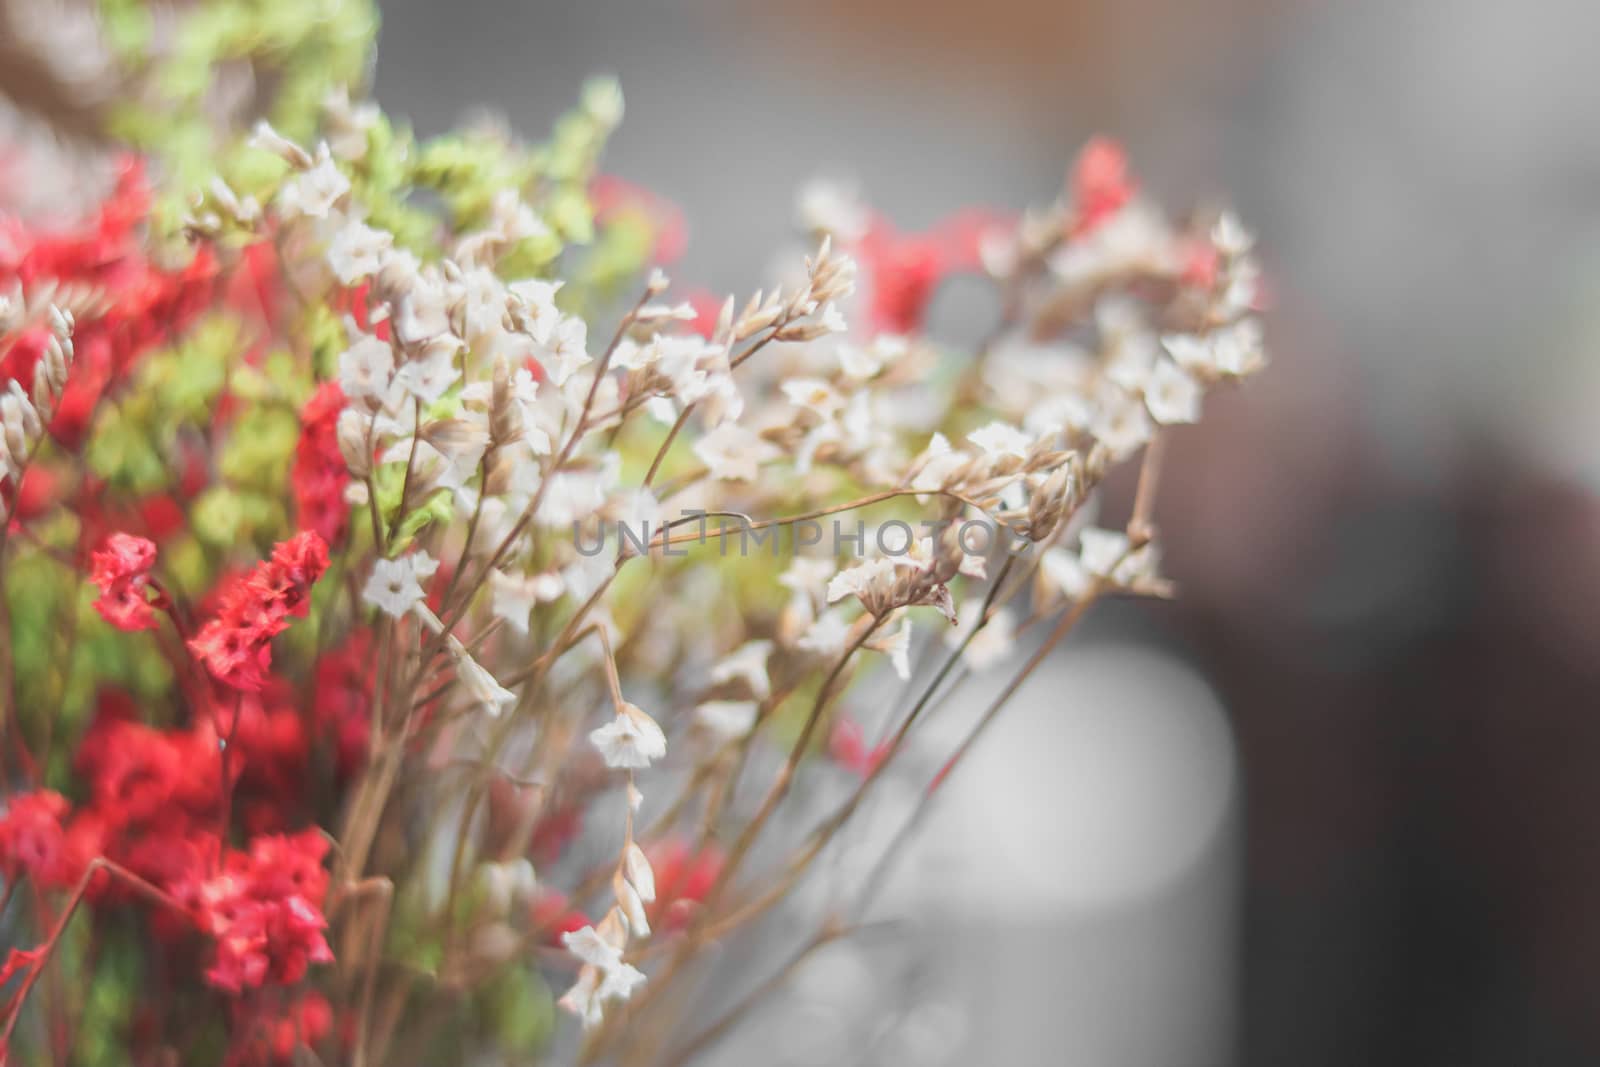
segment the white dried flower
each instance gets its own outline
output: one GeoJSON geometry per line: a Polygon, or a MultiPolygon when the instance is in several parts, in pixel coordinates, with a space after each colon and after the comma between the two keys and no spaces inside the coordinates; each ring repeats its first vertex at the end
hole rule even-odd
{"type": "Polygon", "coordinates": [[[734,422],[726,422],[699,439],[693,449],[696,456],[705,464],[713,478],[737,481],[750,481],[757,478],[761,464],[778,458],[783,454],[778,448],[749,429],[734,422]]]}
{"type": "Polygon", "coordinates": [[[315,165],[288,178],[278,192],[277,203],[280,212],[290,218],[326,218],[339,200],[350,192],[350,183],[333,160],[327,145],[323,144],[319,147],[315,165]]]}
{"type": "Polygon", "coordinates": [[[329,243],[326,256],[329,267],[342,284],[351,285],[378,272],[393,246],[393,236],[388,232],[377,230],[356,219],[347,219],[335,232],[329,243]]]}
{"type": "Polygon", "coordinates": [[[771,687],[767,669],[767,661],[774,645],[768,640],[751,640],[712,666],[710,677],[713,684],[723,684],[738,679],[743,679],[752,695],[758,699],[764,699],[770,695],[771,687]]]}
{"type": "Polygon", "coordinates": [[[666,754],[666,740],[661,728],[654,720],[635,705],[626,702],[612,721],[590,733],[590,741],[600,752],[608,767],[620,769],[643,769],[666,754]]]}
{"type": "Polygon", "coordinates": [[[380,404],[384,400],[394,374],[394,360],[393,351],[389,343],[371,335],[363,335],[341,354],[338,361],[338,374],[340,387],[348,400],[368,399],[380,404]]]}
{"type": "Polygon", "coordinates": [[[895,560],[883,557],[874,557],[862,561],[837,573],[827,585],[827,602],[831,604],[854,595],[865,604],[875,603],[886,598],[898,579],[895,560]]]}
{"type": "Polygon", "coordinates": [[[1033,440],[1023,431],[1002,422],[994,422],[967,435],[967,440],[977,447],[986,459],[993,462],[1009,458],[1026,460],[1033,445],[1033,440]]]}
{"type": "Polygon", "coordinates": [[[603,1004],[610,1001],[626,1001],[646,980],[644,973],[622,960],[621,944],[614,944],[592,926],[587,926],[579,930],[563,934],[563,945],[583,963],[577,982],[564,994],[559,1003],[564,1009],[579,1016],[585,1028],[591,1028],[603,1021],[603,1004]]]}
{"type": "Polygon", "coordinates": [[[313,163],[312,157],[302,148],[282,136],[265,120],[259,120],[253,129],[249,142],[251,146],[268,152],[278,156],[297,169],[303,170],[311,167],[313,163]]]}
{"type": "Polygon", "coordinates": [[[558,321],[544,344],[540,362],[545,363],[552,381],[558,386],[564,385],[578,369],[592,362],[592,358],[586,349],[587,339],[587,324],[578,316],[564,316],[558,321]]]}
{"type": "Polygon", "coordinates": [[[392,273],[403,277],[396,286],[401,292],[394,304],[393,323],[396,338],[406,346],[420,345],[447,332],[449,328],[447,289],[442,279],[431,269],[414,267],[415,260],[406,256],[396,255],[386,258],[383,268],[383,277],[386,283],[392,273]]]}
{"type": "Polygon", "coordinates": [[[1247,253],[1254,245],[1254,237],[1232,212],[1223,212],[1218,218],[1211,231],[1211,240],[1219,252],[1228,257],[1236,257],[1247,253]]]}
{"type": "Polygon", "coordinates": [[[851,625],[839,610],[830,610],[817,615],[799,639],[796,646],[801,649],[818,655],[831,656],[842,651],[849,636],[851,625]]]}
{"type": "Polygon", "coordinates": [[[808,231],[833,235],[844,242],[852,244],[864,236],[870,223],[869,211],[861,201],[858,189],[845,183],[816,177],[802,186],[798,195],[797,214],[800,225],[808,231]]]}
{"type": "Polygon", "coordinates": [[[447,648],[454,662],[457,676],[474,704],[496,718],[516,702],[516,695],[499,684],[492,674],[474,659],[454,636],[447,639],[447,648]]]}
{"type": "Polygon", "coordinates": [[[624,853],[623,868],[627,878],[644,901],[648,902],[656,900],[655,880],[652,867],[648,859],[636,842],[629,841],[624,853]]]}
{"type": "Polygon", "coordinates": [[[902,336],[885,334],[875,338],[866,346],[842,343],[837,346],[836,353],[841,369],[847,377],[860,381],[866,381],[878,375],[887,367],[903,358],[909,350],[908,340],[902,336]]]}
{"type": "Polygon", "coordinates": [[[540,346],[548,343],[561,317],[555,302],[555,295],[562,285],[561,281],[531,279],[512,283],[507,287],[512,299],[512,314],[516,324],[540,346]]]}
{"type": "Polygon", "coordinates": [[[438,562],[425,552],[419,551],[394,559],[379,559],[375,561],[372,573],[363,590],[363,599],[394,618],[402,618],[424,599],[425,594],[420,582],[436,573],[438,562]]]}
{"type": "Polygon", "coordinates": [[[697,720],[720,738],[729,740],[745,737],[753,727],[757,717],[759,706],[756,701],[706,701],[698,705],[695,710],[697,720]]]}
{"type": "Polygon", "coordinates": [[[1203,389],[1191,376],[1170,359],[1160,359],[1144,384],[1144,394],[1146,405],[1152,418],[1162,425],[1194,423],[1200,418],[1203,389]]]}
{"type": "Polygon", "coordinates": [[[824,420],[832,420],[845,406],[846,400],[828,381],[812,378],[795,378],[782,383],[781,390],[792,404],[809,411],[824,420]]]}
{"type": "Polygon", "coordinates": [[[394,381],[408,394],[428,405],[439,399],[461,376],[455,360],[462,346],[460,340],[448,334],[440,334],[428,342],[420,355],[402,365],[395,375],[394,381]]]}
{"type": "Polygon", "coordinates": [[[1078,555],[1060,547],[1052,547],[1044,552],[1040,560],[1040,574],[1047,587],[1052,588],[1070,600],[1077,600],[1091,587],[1094,577],[1083,565],[1078,555]]]}
{"type": "Polygon", "coordinates": [[[530,617],[538,603],[558,598],[565,591],[558,575],[518,575],[496,570],[488,575],[492,596],[492,613],[522,634],[528,633],[530,617]],[[549,595],[553,586],[554,596],[549,595]]]}

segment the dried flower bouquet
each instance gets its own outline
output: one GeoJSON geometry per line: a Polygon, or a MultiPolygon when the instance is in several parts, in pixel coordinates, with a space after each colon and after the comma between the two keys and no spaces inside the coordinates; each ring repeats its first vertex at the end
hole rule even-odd
{"type": "MultiPolygon", "coordinates": [[[[671,206],[596,170],[604,141],[623,117],[620,91],[597,81],[540,147],[486,129],[421,142],[342,86],[359,83],[370,16],[342,23],[300,0],[275,13],[230,3],[175,17],[166,52],[129,82],[131,104],[100,119],[122,153],[102,202],[66,222],[0,217],[0,699],[5,703],[0,856],[11,951],[0,973],[4,1048],[26,1063],[433,1064],[440,1058],[686,1063],[775,991],[805,953],[855,930],[934,794],[1036,666],[1102,596],[1166,596],[1151,513],[1169,429],[1197,421],[1205,394],[1263,366],[1251,238],[1229,214],[1170,224],[1140,195],[1116,144],[1091,142],[1055,202],[1017,217],[967,212],[924,234],[903,234],[839,186],[808,186],[792,276],[731,296],[676,290],[663,272],[683,240],[671,206]],[[904,773],[923,718],[968,671],[997,671],[1006,684],[959,747],[924,760],[923,805],[795,954],[740,994],[703,996],[693,976],[715,966],[713,951],[788,900],[885,775],[904,773]],[[991,282],[999,311],[976,351],[942,345],[923,328],[938,286],[957,273],[991,282]],[[233,63],[294,54],[249,138],[212,106],[233,63]],[[1121,463],[1138,469],[1131,516],[1115,530],[1092,525],[1103,478],[1121,463]],[[886,720],[853,705],[864,675],[893,678],[906,695],[886,720]],[[827,816],[802,827],[781,817],[797,790],[823,797],[827,816]]],[[[150,44],[127,4],[103,4],[111,66],[150,44]]]]}

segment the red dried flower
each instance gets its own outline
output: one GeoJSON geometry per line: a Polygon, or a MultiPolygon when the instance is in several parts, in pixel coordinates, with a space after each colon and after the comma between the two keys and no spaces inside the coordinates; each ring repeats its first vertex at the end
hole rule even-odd
{"type": "Polygon", "coordinates": [[[831,758],[841,766],[863,777],[871,773],[887,755],[888,743],[882,743],[870,749],[866,745],[865,734],[858,722],[848,717],[841,717],[835,723],[829,735],[828,748],[831,758]]]}
{"type": "Polygon", "coordinates": [[[69,803],[59,794],[48,789],[12,796],[4,815],[0,817],[0,870],[9,882],[24,872],[37,879],[45,872],[53,872],[63,854],[65,835],[61,821],[69,809],[69,803]]]}
{"type": "Polygon", "coordinates": [[[1120,144],[1107,138],[1095,137],[1085,144],[1075,163],[1070,176],[1070,190],[1076,212],[1072,233],[1081,236],[1096,228],[1117,212],[1131,200],[1137,191],[1137,182],[1130,177],[1126,152],[1120,144]]]}
{"type": "Polygon", "coordinates": [[[189,902],[198,926],[215,939],[214,958],[205,976],[211,984],[232,994],[267,984],[290,985],[302,979],[311,963],[331,962],[333,957],[323,933],[328,924],[319,904],[326,891],[328,877],[321,864],[329,845],[318,830],[292,835],[254,838],[248,852],[229,851],[219,874],[180,888],[177,895],[189,902]]]}
{"type": "Polygon", "coordinates": [[[650,905],[649,915],[652,924],[663,929],[681,929],[687,925],[700,903],[710,891],[721,874],[726,858],[721,848],[710,842],[696,853],[684,839],[671,838],[652,847],[647,854],[655,877],[656,900],[650,905]]]}
{"type": "Polygon", "coordinates": [[[147,539],[119,532],[110,535],[101,550],[92,553],[91,579],[102,591],[94,606],[107,621],[118,628],[129,632],[153,628],[157,625],[151,601],[147,595],[149,571],[156,559],[156,545],[147,539]]]}
{"type": "MultiPolygon", "coordinates": [[[[334,1017],[333,1008],[326,997],[316,992],[309,992],[293,1003],[278,1017],[265,1022],[270,1063],[288,1065],[296,1062],[295,1052],[301,1048],[314,1048],[326,1039],[333,1029],[334,1017]]],[[[243,1062],[257,1062],[247,1059],[243,1062]]]]}
{"type": "Polygon", "coordinates": [[[869,325],[873,331],[911,335],[924,329],[928,308],[939,285],[956,272],[976,270],[980,265],[979,246],[985,233],[1007,228],[1011,222],[996,212],[974,209],[954,214],[923,234],[900,234],[887,219],[875,215],[854,250],[867,276],[869,325]]]}
{"type": "Polygon", "coordinates": [[[567,895],[555,890],[543,890],[529,904],[529,923],[533,930],[539,933],[544,943],[552,947],[563,947],[562,935],[591,925],[590,919],[582,912],[572,908],[567,895]]]}
{"type": "Polygon", "coordinates": [[[266,683],[271,663],[270,640],[286,628],[290,617],[303,617],[307,613],[310,588],[328,565],[327,546],[314,531],[304,531],[275,546],[272,556],[246,575],[232,578],[218,593],[219,611],[187,645],[218,681],[237,690],[260,691],[266,683]]]}
{"type": "MultiPolygon", "coordinates": [[[[180,331],[210,303],[219,266],[210,250],[202,245],[187,265],[174,271],[157,268],[146,256],[140,230],[152,201],[142,162],[130,156],[123,161],[116,187],[94,216],[60,232],[41,232],[14,222],[0,244],[0,286],[14,279],[33,291],[54,283],[62,288],[98,294],[94,313],[79,315],[73,334],[75,361],[50,427],[51,434],[71,451],[83,442],[100,397],[144,352],[180,331]]],[[[42,343],[14,345],[0,364],[0,377],[30,383],[42,343]]]]}
{"type": "Polygon", "coordinates": [[[300,525],[315,532],[326,542],[336,542],[344,536],[350,508],[344,494],[351,478],[337,441],[337,420],[346,400],[338,381],[330,380],[321,385],[300,411],[301,431],[290,476],[300,525]]]}
{"type": "Polygon", "coordinates": [[[353,630],[341,645],[323,654],[316,667],[314,711],[318,733],[332,742],[335,770],[339,780],[349,780],[366,761],[371,725],[373,634],[365,627],[353,630]]]}

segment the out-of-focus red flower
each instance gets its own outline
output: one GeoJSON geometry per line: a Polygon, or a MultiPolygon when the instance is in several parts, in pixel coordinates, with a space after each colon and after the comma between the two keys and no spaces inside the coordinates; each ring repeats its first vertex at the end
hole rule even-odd
{"type": "Polygon", "coordinates": [[[215,987],[234,994],[264,985],[291,985],[301,980],[312,963],[332,962],[333,956],[323,933],[328,925],[320,904],[327,891],[328,876],[322,865],[329,842],[314,828],[294,835],[268,835],[252,839],[248,852],[228,851],[218,873],[176,888],[175,895],[188,904],[199,927],[214,939],[214,956],[205,978],[215,987]]]}
{"type": "Polygon", "coordinates": [[[305,719],[296,708],[296,695],[282,677],[271,676],[261,692],[222,693],[211,704],[208,717],[197,723],[192,730],[204,743],[216,751],[225,738],[234,754],[229,767],[238,769],[234,809],[248,834],[278,833],[297,822],[305,803],[310,748],[305,719]]]}
{"type": "Polygon", "coordinates": [[[1220,266],[1220,256],[1215,246],[1206,241],[1195,241],[1190,243],[1184,254],[1179,280],[1182,285],[1208,291],[1215,287],[1220,266]]]}
{"type": "Polygon", "coordinates": [[[51,468],[35,461],[25,470],[21,485],[17,490],[15,514],[17,519],[26,521],[47,513],[55,507],[62,497],[61,479],[51,468]]]}
{"type": "Polygon", "coordinates": [[[539,933],[543,943],[550,947],[563,947],[562,935],[591,925],[589,918],[582,912],[572,908],[566,895],[556,890],[542,890],[529,904],[529,921],[531,928],[539,933]]]}
{"type": "Polygon", "coordinates": [[[185,528],[187,522],[186,515],[177,501],[169,494],[158,494],[144,499],[138,503],[138,512],[144,531],[159,544],[185,528]]]}
{"type": "Polygon", "coordinates": [[[71,806],[59,794],[46,790],[12,796],[4,815],[0,817],[0,870],[8,882],[26,873],[41,890],[63,888],[76,884],[92,860],[100,854],[102,837],[93,821],[78,817],[63,825],[71,806]]]}
{"type": "Polygon", "coordinates": [[[716,882],[725,864],[725,856],[721,848],[710,842],[697,852],[682,838],[672,838],[651,847],[647,855],[654,873],[656,898],[650,906],[649,917],[652,924],[664,929],[682,929],[692,919],[694,912],[716,882]]]}
{"type": "Polygon", "coordinates": [[[11,796],[4,814],[0,816],[0,870],[9,882],[24,873],[39,879],[42,874],[52,871],[61,860],[66,835],[61,822],[69,809],[69,803],[59,794],[47,789],[11,796]]]}
{"type": "Polygon", "coordinates": [[[349,780],[361,769],[367,757],[371,720],[373,636],[370,629],[363,627],[353,630],[341,645],[324,653],[318,662],[315,677],[314,713],[319,734],[332,742],[336,774],[341,781],[349,780]]]}
{"type": "Polygon", "coordinates": [[[1010,225],[1008,218],[996,212],[974,209],[954,214],[922,234],[902,234],[884,217],[874,215],[859,242],[852,249],[865,272],[868,295],[868,321],[873,332],[913,335],[924,328],[928,308],[939,285],[953,274],[976,270],[980,265],[980,247],[985,233],[1010,225]]]}
{"type": "Polygon", "coordinates": [[[537,863],[551,863],[564,852],[567,845],[576,837],[582,826],[582,812],[575,806],[568,805],[554,809],[538,821],[532,834],[529,852],[532,859],[537,863]]]}
{"type": "Polygon", "coordinates": [[[290,475],[300,526],[317,533],[326,543],[338,543],[346,531],[350,507],[344,496],[351,477],[338,445],[337,422],[346,399],[337,380],[329,380],[319,387],[300,412],[301,431],[290,475]]]}
{"type": "Polygon", "coordinates": [[[156,559],[156,545],[147,539],[118,532],[108,538],[101,549],[92,554],[91,580],[102,592],[93,605],[112,626],[126,631],[135,631],[154,628],[157,624],[152,603],[147,595],[149,571],[156,559]]]}
{"type": "Polygon", "coordinates": [[[681,257],[687,245],[688,229],[681,209],[670,201],[644,188],[612,175],[599,175],[592,181],[589,192],[596,223],[603,227],[621,218],[631,216],[641,219],[650,227],[653,239],[650,257],[653,262],[663,265],[671,264],[681,257]]]}
{"type": "Polygon", "coordinates": [[[868,749],[864,733],[858,721],[844,715],[835,722],[829,735],[828,750],[832,759],[842,767],[864,777],[872,772],[887,754],[887,742],[868,749]]]}
{"type": "Polygon", "coordinates": [[[1069,186],[1075,212],[1072,228],[1073,236],[1080,236],[1093,230],[1119,211],[1133,198],[1138,188],[1137,183],[1130,175],[1127,154],[1120,144],[1108,138],[1096,137],[1087,142],[1077,158],[1070,175],[1069,186]]]}
{"type": "Polygon", "coordinates": [[[302,617],[307,613],[310,588],[328,566],[327,544],[314,531],[304,531],[274,547],[272,556],[246,575],[229,578],[217,597],[219,605],[216,614],[188,644],[190,649],[218,681],[237,690],[260,691],[266,683],[271,662],[270,640],[287,628],[289,617],[302,617]]]}
{"type": "MultiPolygon", "coordinates": [[[[0,242],[0,285],[16,279],[31,291],[50,284],[98,295],[93,312],[78,315],[73,338],[75,359],[63,394],[51,422],[50,432],[68,451],[81,447],[100,396],[146,351],[184,329],[211,301],[219,268],[211,249],[202,244],[187,264],[174,270],[156,266],[146,256],[139,228],[150,209],[151,195],[141,160],[130,156],[123,161],[116,185],[94,216],[60,232],[37,232],[16,220],[3,220],[6,240],[0,242]]],[[[43,349],[43,333],[14,343],[0,367],[0,376],[31,384],[34,365],[43,349]]]]}
{"type": "MultiPolygon", "coordinates": [[[[288,1065],[296,1062],[295,1055],[299,1048],[314,1048],[323,1042],[333,1030],[334,1018],[333,1008],[325,996],[315,991],[305,994],[288,1006],[280,1015],[265,1022],[268,1062],[275,1065],[288,1065]]],[[[249,1064],[258,1062],[247,1055],[240,1058],[240,1062],[249,1064]]]]}
{"type": "Polygon", "coordinates": [[[719,319],[724,298],[706,288],[694,288],[686,294],[685,299],[695,311],[696,317],[688,325],[689,330],[708,339],[712,337],[719,319]]]}

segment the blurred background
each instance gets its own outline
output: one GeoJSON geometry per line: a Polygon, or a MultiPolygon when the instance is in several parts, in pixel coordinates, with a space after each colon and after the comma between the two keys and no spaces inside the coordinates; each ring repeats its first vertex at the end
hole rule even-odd
{"type": "MultiPolygon", "coordinates": [[[[1600,79],[1592,63],[1600,6],[1575,0],[1204,0],[867,0],[530,3],[398,0],[385,3],[376,91],[384,104],[433,134],[486,106],[531,136],[544,132],[591,72],[619,74],[629,110],[607,168],[678,203],[694,225],[678,277],[717,289],[744,286],[790,237],[794,191],[817,173],[848,178],[909,229],[971,203],[1014,208],[1053,197],[1072,154],[1095,131],[1121,138],[1155,198],[1178,209],[1227,197],[1258,232],[1271,286],[1273,368],[1244,396],[1218,399],[1204,427],[1181,435],[1159,515],[1181,600],[1151,609],[1109,605],[1027,694],[935,818],[903,890],[939,916],[886,974],[864,947],[821,957],[799,977],[799,994],[707,1061],[1128,1065],[1591,1064],[1600,1061],[1600,545],[1597,331],[1600,327],[1600,79]],[[859,1009],[876,998],[900,1004],[894,1023],[859,1009]]],[[[953,295],[936,328],[976,334],[953,295]]]]}

